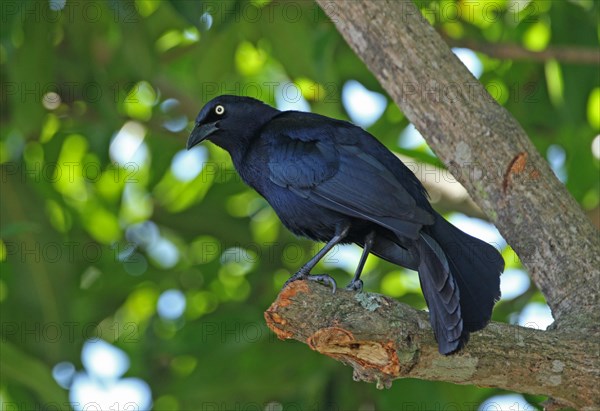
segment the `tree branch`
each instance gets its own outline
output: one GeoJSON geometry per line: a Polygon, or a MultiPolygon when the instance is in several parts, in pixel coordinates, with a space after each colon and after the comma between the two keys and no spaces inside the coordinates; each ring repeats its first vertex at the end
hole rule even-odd
{"type": "Polygon", "coordinates": [[[377,382],[378,388],[389,387],[395,378],[414,378],[454,382],[460,384],[474,384],[534,394],[550,395],[562,405],[591,410],[600,406],[600,390],[597,382],[600,376],[596,342],[556,331],[542,331],[500,323],[492,323],[482,331],[472,334],[472,339],[464,350],[457,354],[449,356],[440,356],[426,313],[382,295],[370,293],[358,293],[341,290],[332,295],[331,289],[310,281],[296,281],[282,290],[277,299],[265,313],[267,324],[281,339],[294,339],[309,345],[312,349],[353,367],[355,381],[377,382]]]}
{"type": "Polygon", "coordinates": [[[492,98],[451,51],[438,34],[426,21],[411,1],[338,1],[317,0],[350,45],[406,115],[427,140],[430,146],[463,185],[517,253],[538,287],[545,296],[558,326],[578,328],[599,328],[600,312],[597,308],[600,294],[600,242],[598,233],[581,209],[536,150],[522,128],[512,116],[492,98]]]}
{"type": "Polygon", "coordinates": [[[534,51],[528,50],[516,44],[497,44],[480,42],[466,39],[455,40],[445,35],[443,38],[450,47],[464,47],[487,55],[491,57],[500,59],[525,60],[540,62],[545,62],[551,60],[556,60],[564,63],[573,64],[600,65],[600,49],[589,47],[561,46],[551,46],[542,51],[534,51]]]}

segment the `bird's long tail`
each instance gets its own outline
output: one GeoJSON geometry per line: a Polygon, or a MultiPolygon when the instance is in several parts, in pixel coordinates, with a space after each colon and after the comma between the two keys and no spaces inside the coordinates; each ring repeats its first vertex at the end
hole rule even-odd
{"type": "Polygon", "coordinates": [[[483,328],[490,320],[494,304],[500,297],[500,275],[504,268],[504,262],[499,252],[492,246],[459,230],[437,213],[434,225],[423,228],[420,239],[416,242],[420,258],[418,269],[422,289],[430,311],[430,321],[437,339],[440,353],[449,354],[458,350],[468,341],[469,333],[483,328]]]}

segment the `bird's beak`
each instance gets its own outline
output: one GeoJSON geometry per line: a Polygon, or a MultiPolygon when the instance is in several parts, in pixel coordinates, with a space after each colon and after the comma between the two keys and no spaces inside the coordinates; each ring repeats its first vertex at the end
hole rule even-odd
{"type": "Polygon", "coordinates": [[[187,144],[187,148],[188,150],[206,139],[213,133],[219,129],[217,126],[217,122],[211,122],[213,123],[200,124],[196,124],[188,139],[187,144]]]}

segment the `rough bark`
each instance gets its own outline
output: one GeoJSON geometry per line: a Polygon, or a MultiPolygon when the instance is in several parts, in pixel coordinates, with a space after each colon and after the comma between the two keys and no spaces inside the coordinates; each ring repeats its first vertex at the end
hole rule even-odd
{"type": "Polygon", "coordinates": [[[493,99],[457,58],[410,1],[333,1],[317,0],[347,41],[406,115],[420,131],[433,149],[517,253],[550,306],[556,321],[552,330],[538,331],[495,322],[473,336],[465,350],[454,356],[440,356],[425,314],[385,297],[369,294],[351,294],[342,290],[333,295],[314,284],[295,283],[284,289],[270,309],[265,313],[268,324],[282,338],[293,338],[306,343],[314,349],[353,366],[356,379],[377,382],[381,387],[401,376],[497,387],[522,392],[549,395],[555,400],[555,407],[567,405],[582,409],[599,409],[599,333],[600,241],[597,231],[539,154],[518,122],[493,99]]]}
{"type": "Polygon", "coordinates": [[[586,410],[595,410],[600,406],[598,348],[597,342],[565,334],[558,330],[542,331],[501,323],[492,323],[482,331],[473,334],[467,347],[458,354],[447,356],[440,355],[426,313],[382,295],[338,290],[334,295],[329,288],[310,281],[297,281],[287,286],[265,313],[267,324],[281,339],[294,339],[308,344],[310,348],[353,367],[355,381],[375,382],[379,388],[389,387],[395,378],[413,378],[446,381],[461,384],[474,384],[534,394],[549,395],[559,404],[586,410]]]}
{"type": "Polygon", "coordinates": [[[558,326],[578,328],[592,326],[598,328],[600,313],[597,309],[600,296],[600,243],[598,232],[537,151],[518,122],[494,100],[451,51],[438,34],[427,22],[412,2],[384,0],[368,1],[331,1],[317,0],[349,44],[427,141],[436,154],[449,168],[517,253],[536,284],[545,296],[558,326]]]}

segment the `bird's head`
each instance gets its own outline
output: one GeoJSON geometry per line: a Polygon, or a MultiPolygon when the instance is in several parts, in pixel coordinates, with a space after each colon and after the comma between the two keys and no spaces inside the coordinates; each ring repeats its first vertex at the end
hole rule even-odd
{"type": "Polygon", "coordinates": [[[209,140],[233,154],[240,148],[245,146],[261,127],[280,111],[258,100],[248,97],[243,97],[228,95],[221,95],[208,102],[202,109],[196,119],[194,128],[189,137],[187,143],[187,150],[205,140],[209,140]]]}

